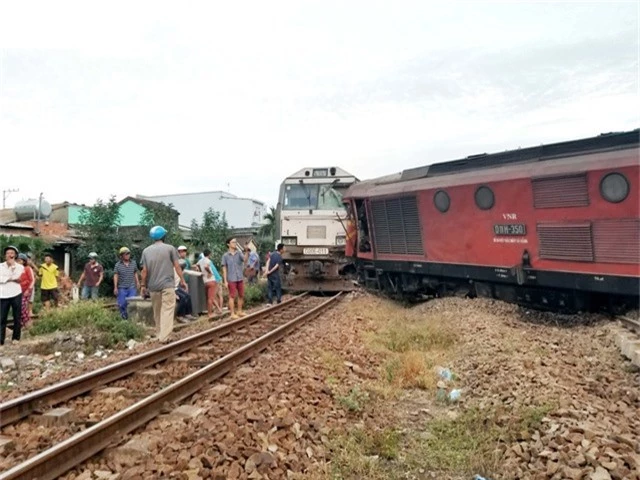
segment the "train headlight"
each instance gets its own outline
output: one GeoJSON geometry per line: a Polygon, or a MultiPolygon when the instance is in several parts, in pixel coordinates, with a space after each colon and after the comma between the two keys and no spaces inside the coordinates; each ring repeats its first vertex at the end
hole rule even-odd
{"type": "Polygon", "coordinates": [[[335,241],[337,246],[344,246],[346,243],[346,237],[344,236],[337,236],[335,241]]]}
{"type": "Polygon", "coordinates": [[[293,246],[297,245],[297,237],[293,236],[294,237],[283,237],[282,240],[283,245],[286,245],[293,246]]]}

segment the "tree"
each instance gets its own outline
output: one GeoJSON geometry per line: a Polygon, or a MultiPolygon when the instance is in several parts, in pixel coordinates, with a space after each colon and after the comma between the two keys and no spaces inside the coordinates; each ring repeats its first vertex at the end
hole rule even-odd
{"type": "MultiPolygon", "coordinates": [[[[0,235],[0,252],[4,250],[5,247],[12,245],[16,247],[22,253],[30,253],[35,257],[34,259],[38,261],[42,260],[43,254],[51,245],[39,238],[36,238],[24,236],[10,236],[0,235]]],[[[1,261],[5,261],[3,257],[1,261]]]]}
{"type": "Polygon", "coordinates": [[[260,237],[271,239],[272,241],[276,240],[274,238],[276,223],[276,211],[274,207],[270,207],[270,211],[263,216],[263,219],[268,222],[260,227],[259,233],[260,237]]]}
{"type": "Polygon", "coordinates": [[[161,202],[155,203],[145,203],[145,211],[141,219],[143,232],[143,248],[152,243],[149,237],[149,229],[155,225],[162,225],[167,231],[167,235],[165,238],[165,242],[177,247],[184,241],[179,229],[178,219],[179,215],[173,207],[173,204],[165,204],[161,202]]]}
{"type": "Polygon", "coordinates": [[[258,253],[262,259],[266,256],[267,252],[272,251],[275,247],[276,219],[277,221],[276,210],[274,207],[270,207],[269,212],[264,215],[262,218],[268,222],[261,226],[258,232],[257,245],[258,253]]]}
{"type": "Polygon", "coordinates": [[[74,263],[82,271],[87,260],[89,252],[95,251],[99,256],[99,261],[105,269],[103,292],[112,291],[113,268],[118,259],[118,251],[121,246],[131,243],[129,236],[119,231],[121,216],[119,206],[112,195],[106,203],[99,198],[94,206],[89,209],[85,209],[80,213],[79,222],[77,229],[85,242],[78,247],[74,263]]]}
{"type": "Polygon", "coordinates": [[[194,219],[191,225],[192,235],[191,243],[196,249],[203,250],[206,248],[210,249],[212,253],[211,258],[219,269],[221,258],[227,249],[226,240],[230,234],[230,230],[225,215],[210,208],[203,214],[202,224],[198,224],[194,219]]]}

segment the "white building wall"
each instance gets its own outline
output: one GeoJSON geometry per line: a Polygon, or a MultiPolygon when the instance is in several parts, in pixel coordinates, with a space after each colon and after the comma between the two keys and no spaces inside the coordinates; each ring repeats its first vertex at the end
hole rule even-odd
{"type": "Polygon", "coordinates": [[[252,199],[237,197],[229,193],[221,191],[152,196],[137,195],[136,197],[171,204],[179,213],[179,225],[190,226],[193,219],[200,225],[204,214],[209,208],[225,214],[228,223],[231,228],[248,228],[260,226],[265,222],[263,218],[267,210],[263,203],[252,199]]]}

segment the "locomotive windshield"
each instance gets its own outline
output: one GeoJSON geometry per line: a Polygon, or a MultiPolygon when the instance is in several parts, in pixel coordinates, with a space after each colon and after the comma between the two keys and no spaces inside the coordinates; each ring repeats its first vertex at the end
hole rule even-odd
{"type": "Polygon", "coordinates": [[[285,186],[283,208],[287,210],[341,210],[345,208],[342,202],[343,194],[349,185],[325,184],[302,184],[289,184],[285,186]]]}

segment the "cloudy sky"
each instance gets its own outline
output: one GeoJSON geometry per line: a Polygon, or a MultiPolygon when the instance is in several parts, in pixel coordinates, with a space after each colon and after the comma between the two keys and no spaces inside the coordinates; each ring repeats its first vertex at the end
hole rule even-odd
{"type": "Polygon", "coordinates": [[[640,127],[638,2],[439,3],[399,1],[188,2],[138,1],[85,2],[20,2],[0,0],[0,187],[21,189],[7,198],[7,205],[42,193],[50,202],[69,201],[89,204],[100,198],[177,193],[223,189],[275,205],[280,180],[304,166],[340,166],[364,179],[463,156],[565,140],[640,127]]]}

